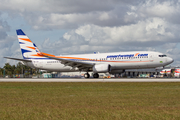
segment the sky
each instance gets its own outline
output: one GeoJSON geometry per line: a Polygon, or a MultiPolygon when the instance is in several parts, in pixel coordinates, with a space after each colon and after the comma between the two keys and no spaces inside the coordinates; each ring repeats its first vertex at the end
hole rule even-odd
{"type": "Polygon", "coordinates": [[[83,54],[97,52],[103,53],[106,52],[140,51],[157,51],[166,54],[174,59],[172,66],[180,66],[180,0],[0,0],[0,52],[0,67],[3,67],[5,63],[16,64],[18,61],[8,60],[2,57],[9,57],[22,58],[21,52],[16,34],[16,29],[22,29],[26,34],[38,47],[43,52],[58,55],[83,54]]]}

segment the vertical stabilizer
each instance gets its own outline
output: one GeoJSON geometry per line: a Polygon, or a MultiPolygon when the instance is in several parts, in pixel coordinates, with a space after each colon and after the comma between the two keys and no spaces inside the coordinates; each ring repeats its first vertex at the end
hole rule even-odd
{"type": "Polygon", "coordinates": [[[21,29],[17,29],[19,30],[16,30],[18,39],[19,41],[20,46],[23,58],[26,59],[39,58],[43,58],[40,53],[39,49],[37,47],[26,35],[21,29]]]}

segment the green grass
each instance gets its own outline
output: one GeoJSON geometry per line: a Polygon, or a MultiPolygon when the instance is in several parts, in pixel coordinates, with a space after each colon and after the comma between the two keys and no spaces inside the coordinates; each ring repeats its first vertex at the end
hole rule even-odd
{"type": "Polygon", "coordinates": [[[166,120],[175,120],[180,119],[180,83],[102,83],[104,82],[96,83],[23,83],[19,82],[15,83],[0,82],[0,120],[14,119],[17,120],[51,120],[49,119],[57,120],[61,119],[84,120],[92,120],[96,119],[101,120],[120,120],[118,119],[126,120],[142,120],[146,119],[151,120],[157,120],[161,119],[166,120]]]}

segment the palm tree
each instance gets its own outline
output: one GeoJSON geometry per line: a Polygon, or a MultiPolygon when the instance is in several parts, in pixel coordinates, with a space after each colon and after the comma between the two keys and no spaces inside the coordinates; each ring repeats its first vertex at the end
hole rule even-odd
{"type": "Polygon", "coordinates": [[[5,70],[5,74],[11,76],[9,77],[13,77],[13,73],[14,73],[15,66],[11,66],[9,63],[5,63],[5,66],[3,67],[5,70]]]}
{"type": "Polygon", "coordinates": [[[5,74],[10,76],[11,77],[16,74],[16,75],[23,74],[25,78],[26,77],[29,77],[30,74],[38,74],[38,70],[37,69],[33,69],[30,67],[24,65],[20,62],[18,62],[16,66],[14,65],[11,66],[9,63],[5,63],[5,66],[2,68],[0,68],[0,77],[3,76],[3,73],[5,69],[5,74]]]}
{"type": "Polygon", "coordinates": [[[0,77],[4,77],[3,76],[4,69],[2,68],[0,68],[0,77]]]}

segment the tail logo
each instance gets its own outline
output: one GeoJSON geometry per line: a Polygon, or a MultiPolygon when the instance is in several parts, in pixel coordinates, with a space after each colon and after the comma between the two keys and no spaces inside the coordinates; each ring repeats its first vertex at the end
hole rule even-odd
{"type": "Polygon", "coordinates": [[[29,59],[43,58],[43,56],[40,51],[37,47],[26,35],[21,29],[17,30],[16,30],[19,41],[20,46],[22,53],[23,58],[26,59],[28,58],[29,59]]]}

